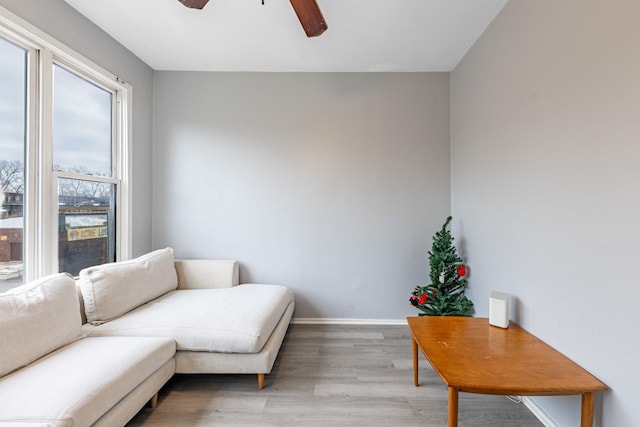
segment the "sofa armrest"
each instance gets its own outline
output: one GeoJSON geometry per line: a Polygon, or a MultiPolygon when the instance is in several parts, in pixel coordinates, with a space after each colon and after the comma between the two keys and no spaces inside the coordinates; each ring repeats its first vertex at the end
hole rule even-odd
{"type": "Polygon", "coordinates": [[[235,286],[239,284],[239,265],[237,261],[231,260],[175,260],[175,266],[178,278],[178,285],[177,289],[195,289],[218,288],[225,288],[235,286]]]}

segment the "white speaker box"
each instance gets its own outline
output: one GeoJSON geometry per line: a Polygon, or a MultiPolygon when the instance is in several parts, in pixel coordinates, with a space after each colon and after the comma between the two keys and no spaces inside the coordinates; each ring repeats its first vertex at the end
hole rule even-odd
{"type": "Polygon", "coordinates": [[[491,325],[503,328],[508,328],[509,324],[509,295],[506,293],[494,291],[490,294],[489,309],[489,322],[491,325]]]}

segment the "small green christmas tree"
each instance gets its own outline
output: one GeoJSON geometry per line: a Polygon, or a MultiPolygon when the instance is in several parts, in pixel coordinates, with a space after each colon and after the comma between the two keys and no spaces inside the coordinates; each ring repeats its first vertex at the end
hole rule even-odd
{"type": "Polygon", "coordinates": [[[434,234],[432,248],[428,253],[429,259],[431,284],[424,286],[417,286],[411,294],[410,303],[422,312],[418,315],[443,316],[470,316],[473,310],[473,303],[464,294],[467,283],[465,278],[466,268],[462,260],[458,255],[453,242],[453,238],[447,228],[453,217],[448,217],[441,230],[434,234]]]}

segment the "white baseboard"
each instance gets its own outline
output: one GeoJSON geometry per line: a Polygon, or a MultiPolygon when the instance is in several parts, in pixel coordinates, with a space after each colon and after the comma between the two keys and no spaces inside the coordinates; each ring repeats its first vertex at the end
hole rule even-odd
{"type": "Polygon", "coordinates": [[[407,322],[406,319],[357,319],[335,318],[293,318],[291,321],[292,324],[308,324],[331,325],[378,325],[401,326],[406,326],[407,322]]]}
{"type": "Polygon", "coordinates": [[[545,427],[558,427],[538,405],[536,405],[534,401],[529,397],[522,397],[522,401],[525,405],[538,419],[545,427]]]}

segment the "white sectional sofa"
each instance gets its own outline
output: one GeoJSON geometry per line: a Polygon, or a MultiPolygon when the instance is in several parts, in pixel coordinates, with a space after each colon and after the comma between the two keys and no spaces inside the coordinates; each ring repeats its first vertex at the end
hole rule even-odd
{"type": "Polygon", "coordinates": [[[145,255],[134,260],[96,266],[81,271],[77,284],[68,274],[57,274],[19,287],[0,296],[0,416],[0,423],[19,423],[23,427],[31,425],[61,426],[124,425],[150,400],[154,405],[159,388],[175,373],[229,373],[258,374],[258,388],[264,387],[264,376],[271,371],[294,310],[293,293],[283,285],[239,284],[237,261],[173,260],[173,250],[166,248],[145,255]]]}

